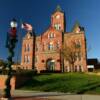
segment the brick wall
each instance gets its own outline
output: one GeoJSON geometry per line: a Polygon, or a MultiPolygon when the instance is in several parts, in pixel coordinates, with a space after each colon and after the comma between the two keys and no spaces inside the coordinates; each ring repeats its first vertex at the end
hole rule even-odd
{"type": "Polygon", "coordinates": [[[23,68],[26,69],[30,69],[34,68],[31,66],[35,65],[35,68],[40,72],[42,70],[46,70],[47,64],[48,59],[50,59],[54,61],[55,61],[55,70],[61,70],[61,67],[63,67],[63,64],[66,70],[67,69],[66,66],[71,66],[64,60],[63,62],[63,56],[61,60],[60,52],[62,48],[63,42],[64,40],[64,44],[66,42],[69,46],[73,40],[74,41],[79,40],[81,42],[81,46],[82,60],[80,61],[75,62],[75,64],[79,66],[80,64],[82,68],[82,71],[87,71],[87,66],[86,62],[87,58],[86,43],[86,40],[84,30],[83,30],[84,28],[79,26],[75,27],[75,29],[72,34],[72,32],[66,33],[65,30],[66,25],[65,27],[66,21],[65,23],[64,13],[62,11],[58,10],[56,10],[51,16],[51,22],[47,30],[40,35],[41,36],[36,36],[36,39],[34,43],[33,40],[34,37],[33,36],[30,38],[28,38],[28,32],[26,35],[24,39],[23,38],[22,49],[22,58],[21,65],[23,65],[23,68]],[[26,43],[27,44],[31,44],[31,50],[30,52],[26,52],[24,51],[26,43]],[[25,55],[29,55],[30,59],[30,61],[29,63],[25,63],[24,61],[24,57],[25,55]],[[49,51],[48,46],[51,42],[52,43],[54,47],[53,50],[50,50],[49,51]],[[56,48],[56,45],[58,41],[59,43],[59,48],[56,48]],[[54,36],[52,37],[51,38],[51,33],[54,36]],[[34,61],[36,62],[33,62],[33,60],[34,58],[35,59],[34,61]],[[35,47],[35,52],[34,50],[35,47]],[[37,49],[38,47],[38,51],[37,49]],[[64,64],[63,63],[64,61],[64,64]]]}
{"type": "MultiPolygon", "coordinates": [[[[86,44],[85,33],[83,32],[79,33],[66,33],[64,37],[64,42],[65,44],[70,46],[72,42],[76,42],[79,41],[81,45],[81,51],[80,49],[81,55],[81,60],[80,61],[76,61],[75,64],[75,65],[79,67],[80,65],[82,67],[82,71],[85,72],[88,70],[87,67],[87,57],[86,44]]],[[[65,67],[68,66],[66,67],[70,66],[68,62],[67,63],[65,59],[64,63],[65,61],[65,67]]]]}

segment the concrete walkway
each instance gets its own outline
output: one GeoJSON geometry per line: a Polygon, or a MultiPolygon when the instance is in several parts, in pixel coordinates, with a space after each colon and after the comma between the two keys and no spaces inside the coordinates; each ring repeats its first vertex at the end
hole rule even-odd
{"type": "MultiPolygon", "coordinates": [[[[100,95],[77,95],[65,93],[53,92],[44,92],[30,91],[16,90],[14,91],[12,91],[12,96],[15,97],[25,97],[23,98],[28,97],[36,98],[35,97],[43,98],[43,100],[45,99],[48,100],[100,100],[100,95]]],[[[2,95],[2,91],[0,91],[0,95],[2,95]]]]}

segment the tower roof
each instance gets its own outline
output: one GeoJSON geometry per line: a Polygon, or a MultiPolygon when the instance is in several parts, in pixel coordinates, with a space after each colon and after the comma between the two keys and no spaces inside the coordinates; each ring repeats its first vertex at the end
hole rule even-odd
{"type": "Polygon", "coordinates": [[[80,25],[78,21],[76,21],[72,29],[73,32],[77,27],[81,26],[80,25]]]}
{"type": "Polygon", "coordinates": [[[77,20],[72,29],[72,32],[80,31],[84,31],[84,27],[81,27],[78,21],[77,20]]]}
{"type": "Polygon", "coordinates": [[[55,11],[59,11],[62,12],[62,10],[60,6],[61,5],[57,5],[56,9],[55,10],[55,11]]]}
{"type": "Polygon", "coordinates": [[[61,9],[60,5],[57,5],[57,6],[53,13],[52,14],[56,13],[57,12],[62,12],[63,13],[62,9],[61,9]]]}

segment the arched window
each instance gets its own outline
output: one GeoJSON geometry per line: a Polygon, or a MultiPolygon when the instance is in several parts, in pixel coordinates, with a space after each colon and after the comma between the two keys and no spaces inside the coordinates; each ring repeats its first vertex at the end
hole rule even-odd
{"type": "Polygon", "coordinates": [[[53,50],[54,48],[53,43],[51,41],[48,45],[48,50],[53,50]]]}
{"type": "Polygon", "coordinates": [[[24,64],[25,62],[25,55],[24,57],[24,64]]]}
{"type": "Polygon", "coordinates": [[[79,67],[79,72],[82,72],[82,68],[80,64],[79,67]]]}
{"type": "Polygon", "coordinates": [[[81,54],[82,53],[78,52],[78,58],[80,62],[81,60],[81,54]]]}
{"type": "Polygon", "coordinates": [[[30,44],[27,44],[27,50],[29,53],[30,49],[30,44]]]}
{"type": "Polygon", "coordinates": [[[27,44],[25,44],[24,49],[25,53],[27,50],[27,44]]]}
{"type": "Polygon", "coordinates": [[[30,44],[25,44],[24,49],[25,53],[26,52],[28,51],[29,53],[30,49],[30,44]]]}
{"type": "Polygon", "coordinates": [[[50,38],[50,39],[55,37],[55,34],[54,33],[50,33],[49,35],[48,33],[48,38],[50,38]]]}
{"type": "Polygon", "coordinates": [[[78,71],[76,64],[75,66],[75,72],[77,72],[77,69],[78,71]]]}
{"type": "Polygon", "coordinates": [[[54,33],[49,34],[52,35],[49,37],[54,38],[54,33]]]}
{"type": "Polygon", "coordinates": [[[61,25],[59,24],[55,24],[54,26],[56,30],[60,30],[61,29],[61,25]]]}
{"type": "Polygon", "coordinates": [[[56,46],[57,50],[60,46],[60,42],[58,41],[57,41],[56,46]]]}
{"type": "Polygon", "coordinates": [[[27,59],[27,63],[31,62],[30,61],[30,56],[28,54],[27,59]]]}
{"type": "Polygon", "coordinates": [[[27,56],[25,54],[24,59],[24,63],[27,63],[27,56]]]}

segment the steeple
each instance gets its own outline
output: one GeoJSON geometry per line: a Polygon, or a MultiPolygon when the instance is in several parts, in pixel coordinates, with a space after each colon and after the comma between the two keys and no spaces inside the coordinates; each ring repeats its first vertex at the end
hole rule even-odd
{"type": "Polygon", "coordinates": [[[76,27],[77,29],[80,25],[78,21],[76,21],[72,29],[73,33],[76,29],[76,27]]]}
{"type": "Polygon", "coordinates": [[[62,12],[62,10],[60,6],[61,5],[57,5],[56,10],[55,8],[55,13],[57,11],[62,12]]]}
{"type": "Polygon", "coordinates": [[[77,33],[81,32],[79,31],[84,31],[84,27],[81,27],[78,21],[76,21],[72,29],[72,32],[77,33]]]}
{"type": "Polygon", "coordinates": [[[58,4],[54,12],[51,17],[51,26],[55,28],[56,30],[64,32],[65,30],[65,26],[64,13],[63,13],[61,8],[58,4]]]}

